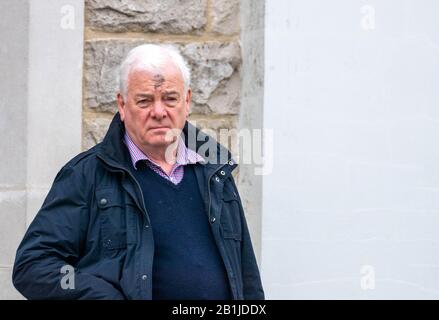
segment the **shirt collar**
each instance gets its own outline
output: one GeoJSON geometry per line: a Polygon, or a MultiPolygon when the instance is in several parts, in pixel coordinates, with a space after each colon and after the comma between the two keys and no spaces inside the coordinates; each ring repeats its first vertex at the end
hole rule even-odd
{"type": "MultiPolygon", "coordinates": [[[[177,154],[176,161],[175,165],[178,166],[192,164],[199,162],[205,162],[204,158],[192,150],[187,148],[182,137],[180,135],[178,138],[177,154]]],[[[148,157],[132,140],[129,136],[127,132],[125,132],[124,141],[129,151],[133,167],[137,170],[137,163],[140,161],[145,160],[150,162],[157,166],[159,166],[155,162],[148,157]]]]}

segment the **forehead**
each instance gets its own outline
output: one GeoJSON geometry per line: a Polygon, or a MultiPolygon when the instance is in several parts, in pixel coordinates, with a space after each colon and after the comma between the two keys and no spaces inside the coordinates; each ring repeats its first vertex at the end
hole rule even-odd
{"type": "Polygon", "coordinates": [[[131,70],[128,77],[128,88],[133,87],[158,87],[156,86],[173,87],[178,88],[184,86],[183,78],[179,69],[173,65],[169,64],[159,69],[153,70],[149,70],[138,68],[131,70]]]}

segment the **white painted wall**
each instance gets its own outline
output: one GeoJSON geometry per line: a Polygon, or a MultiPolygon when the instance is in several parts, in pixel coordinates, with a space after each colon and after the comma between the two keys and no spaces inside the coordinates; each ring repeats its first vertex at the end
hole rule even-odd
{"type": "Polygon", "coordinates": [[[48,191],[56,174],[67,161],[81,151],[82,97],[82,81],[84,16],[84,0],[44,0],[34,1],[30,0],[29,77],[29,84],[27,116],[27,184],[28,190],[27,213],[27,225],[32,221],[48,191]]]}
{"type": "MultiPolygon", "coordinates": [[[[241,48],[242,61],[241,72],[242,87],[241,88],[241,102],[238,128],[244,132],[250,128],[253,129],[261,130],[263,121],[264,87],[263,81],[264,75],[264,0],[240,0],[241,48]]],[[[245,163],[242,160],[239,164],[238,186],[245,213],[248,226],[250,233],[254,251],[258,262],[260,262],[261,244],[262,178],[260,175],[256,175],[255,172],[260,166],[255,163],[245,163]]]]}
{"type": "Polygon", "coordinates": [[[0,12],[5,13],[0,21],[0,102],[0,150],[1,154],[0,159],[0,299],[20,298],[19,293],[13,288],[11,280],[12,265],[15,254],[15,250],[25,230],[26,224],[26,146],[26,133],[27,119],[26,115],[27,101],[28,33],[28,19],[29,12],[27,0],[5,0],[0,2],[0,12]]]}
{"type": "Polygon", "coordinates": [[[378,1],[356,0],[267,0],[266,4],[264,128],[274,128],[274,171],[263,177],[262,274],[267,296],[272,299],[337,298],[439,298],[439,2],[435,0],[384,0],[378,1]]]}
{"type": "Polygon", "coordinates": [[[83,48],[83,20],[84,4],[82,0],[0,0],[0,10],[3,14],[0,24],[0,71],[1,75],[0,86],[0,148],[1,152],[0,163],[0,299],[14,299],[23,297],[13,288],[11,276],[15,253],[27,227],[41,206],[57,172],[69,159],[81,151],[82,70],[83,48]]]}

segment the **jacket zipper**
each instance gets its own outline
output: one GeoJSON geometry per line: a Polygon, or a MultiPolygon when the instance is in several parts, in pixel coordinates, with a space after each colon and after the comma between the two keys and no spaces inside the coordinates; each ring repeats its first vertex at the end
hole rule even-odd
{"type": "Polygon", "coordinates": [[[211,199],[210,182],[212,177],[220,170],[225,166],[227,165],[225,164],[222,165],[222,166],[217,169],[209,176],[208,181],[208,193],[209,199],[208,216],[209,222],[212,223],[211,218],[211,199]]]}

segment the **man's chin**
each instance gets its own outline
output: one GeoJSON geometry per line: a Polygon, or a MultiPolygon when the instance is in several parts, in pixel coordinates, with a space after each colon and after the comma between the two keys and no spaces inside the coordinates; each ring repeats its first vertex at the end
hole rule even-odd
{"type": "Polygon", "coordinates": [[[173,143],[173,141],[168,141],[165,136],[166,135],[159,135],[161,136],[156,136],[151,139],[150,140],[148,144],[151,146],[159,148],[164,147],[166,147],[173,143]]]}
{"type": "Polygon", "coordinates": [[[151,146],[158,147],[165,147],[171,144],[177,140],[177,135],[176,137],[173,133],[171,129],[167,128],[163,129],[159,129],[153,130],[155,129],[149,130],[149,131],[145,137],[145,142],[151,146]]]}

